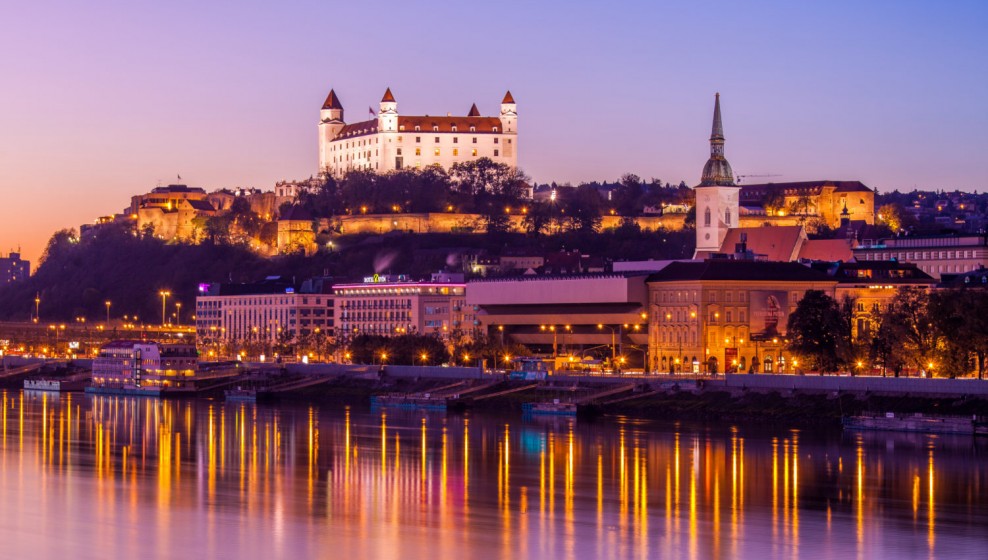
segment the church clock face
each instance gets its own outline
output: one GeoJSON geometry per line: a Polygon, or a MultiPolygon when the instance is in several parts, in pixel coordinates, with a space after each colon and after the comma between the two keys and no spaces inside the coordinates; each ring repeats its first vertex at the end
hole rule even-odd
{"type": "Polygon", "coordinates": [[[706,233],[705,235],[705,239],[708,240],[710,239],[710,233],[706,233]]]}

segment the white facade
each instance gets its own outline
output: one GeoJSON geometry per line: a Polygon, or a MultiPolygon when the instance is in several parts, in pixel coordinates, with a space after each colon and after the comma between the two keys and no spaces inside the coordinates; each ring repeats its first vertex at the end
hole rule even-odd
{"type": "Polygon", "coordinates": [[[696,200],[696,249],[697,253],[708,252],[720,252],[722,244],[730,228],[738,227],[739,197],[740,188],[736,187],[724,186],[699,186],[695,188],[696,200]]]}
{"type": "Polygon", "coordinates": [[[340,332],[353,336],[360,334],[391,336],[409,333],[424,335],[437,335],[446,338],[457,331],[467,335],[475,329],[473,312],[466,307],[465,284],[461,282],[403,282],[375,276],[359,284],[344,284],[334,286],[334,295],[337,301],[340,332]]]}
{"type": "Polygon", "coordinates": [[[284,336],[294,339],[319,332],[330,334],[333,329],[334,303],[332,294],[290,292],[292,293],[264,293],[229,295],[202,295],[196,298],[196,323],[199,340],[214,342],[266,341],[272,343],[284,336]]]}
{"type": "Polygon", "coordinates": [[[502,100],[500,114],[496,117],[481,117],[474,104],[467,116],[403,116],[398,113],[397,105],[389,89],[381,101],[378,118],[349,124],[344,121],[344,112],[335,92],[331,91],[320,113],[319,134],[319,170],[340,178],[351,170],[369,170],[380,173],[410,167],[419,168],[436,164],[447,169],[456,164],[487,157],[498,163],[517,167],[517,107],[509,91],[502,100]]]}

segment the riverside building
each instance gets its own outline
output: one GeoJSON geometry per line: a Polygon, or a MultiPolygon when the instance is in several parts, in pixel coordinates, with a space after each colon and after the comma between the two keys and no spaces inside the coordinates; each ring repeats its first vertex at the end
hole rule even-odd
{"type": "Polygon", "coordinates": [[[457,163],[470,162],[482,157],[512,166],[517,167],[517,107],[511,93],[507,92],[502,100],[499,116],[482,116],[474,103],[467,115],[459,116],[408,116],[399,114],[396,100],[389,87],[383,96],[377,117],[358,122],[347,123],[344,118],[344,109],[335,91],[331,90],[320,111],[319,134],[319,172],[341,177],[351,170],[367,170],[383,173],[408,167],[419,168],[437,164],[446,169],[457,163]]]}
{"type": "Polygon", "coordinates": [[[163,390],[194,391],[198,364],[198,354],[194,344],[165,344],[154,342],[127,340],[119,340],[103,345],[93,363],[92,386],[86,392],[105,393],[127,392],[152,393],[163,390]]]}
{"type": "Polygon", "coordinates": [[[200,284],[196,303],[196,323],[197,339],[206,353],[224,354],[223,347],[251,342],[267,345],[272,345],[280,341],[297,341],[312,334],[331,338],[334,327],[334,299],[328,282],[322,279],[307,280],[300,287],[273,277],[261,283],[247,284],[200,284]]]}
{"type": "Polygon", "coordinates": [[[451,274],[442,273],[433,275],[429,282],[412,281],[403,276],[372,275],[364,278],[362,283],[336,284],[333,289],[338,311],[339,336],[355,336],[361,334],[392,336],[408,334],[437,335],[447,340],[454,336],[471,336],[476,326],[474,313],[466,306],[466,286],[462,274],[451,274]]]}

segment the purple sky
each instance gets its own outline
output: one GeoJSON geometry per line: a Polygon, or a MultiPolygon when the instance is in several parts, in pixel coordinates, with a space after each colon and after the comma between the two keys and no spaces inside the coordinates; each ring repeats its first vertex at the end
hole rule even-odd
{"type": "Polygon", "coordinates": [[[880,190],[923,188],[984,190],[988,118],[984,98],[988,83],[988,2],[966,2],[738,2],[373,2],[288,1],[284,2],[122,1],[77,2],[37,0],[5,6],[0,36],[2,91],[0,110],[0,254],[19,247],[34,261],[51,233],[123,209],[131,195],[176,179],[210,190],[240,185],[270,189],[276,180],[308,177],[315,170],[317,112],[330,86],[336,89],[351,121],[362,120],[390,85],[404,114],[464,114],[475,101],[483,114],[496,114],[503,92],[510,88],[519,106],[520,166],[538,182],[612,179],[626,172],[695,184],[705,161],[714,92],[722,92],[727,155],[737,174],[781,174],[772,180],[858,179],[880,190]]]}

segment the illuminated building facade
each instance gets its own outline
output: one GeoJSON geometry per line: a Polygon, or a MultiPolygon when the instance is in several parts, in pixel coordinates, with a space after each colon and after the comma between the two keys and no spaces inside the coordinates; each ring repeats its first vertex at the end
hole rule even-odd
{"type": "Polygon", "coordinates": [[[689,373],[736,371],[767,373],[791,373],[798,366],[785,349],[786,322],[808,290],[820,290],[833,298],[837,281],[826,274],[797,263],[718,260],[674,262],[647,278],[649,297],[649,354],[651,371],[689,373]]]}
{"type": "Polygon", "coordinates": [[[204,284],[199,286],[199,294],[196,300],[196,320],[197,340],[203,345],[241,343],[251,341],[273,344],[282,341],[296,341],[311,335],[332,336],[334,325],[334,299],[328,283],[322,279],[308,280],[298,287],[273,279],[262,283],[250,284],[204,284]]]}
{"type": "Polygon", "coordinates": [[[341,177],[351,170],[368,170],[381,173],[408,167],[416,168],[437,165],[447,169],[456,163],[474,161],[482,157],[513,167],[517,167],[517,106],[510,92],[506,93],[500,104],[500,116],[482,116],[474,104],[466,116],[399,116],[395,99],[389,88],[381,100],[378,114],[372,119],[348,124],[344,120],[344,109],[335,91],[331,90],[320,112],[319,135],[319,172],[341,177]]]}
{"type": "Polygon", "coordinates": [[[403,277],[374,275],[366,278],[361,283],[341,284],[332,287],[338,310],[338,335],[352,336],[363,334],[390,336],[405,334],[438,335],[447,339],[455,335],[470,336],[475,328],[473,311],[467,308],[465,295],[466,289],[462,274],[435,274],[430,282],[409,281],[403,277]]]}
{"type": "Polygon", "coordinates": [[[92,386],[98,389],[115,389],[166,388],[180,390],[185,389],[192,390],[198,368],[198,354],[194,344],[165,344],[153,342],[122,340],[112,342],[103,346],[93,363],[92,386]]]}
{"type": "Polygon", "coordinates": [[[854,258],[860,262],[890,261],[914,263],[924,272],[937,279],[946,274],[959,274],[974,271],[988,266],[988,235],[950,235],[949,236],[911,237],[898,237],[875,240],[867,240],[853,249],[854,258]]]}

